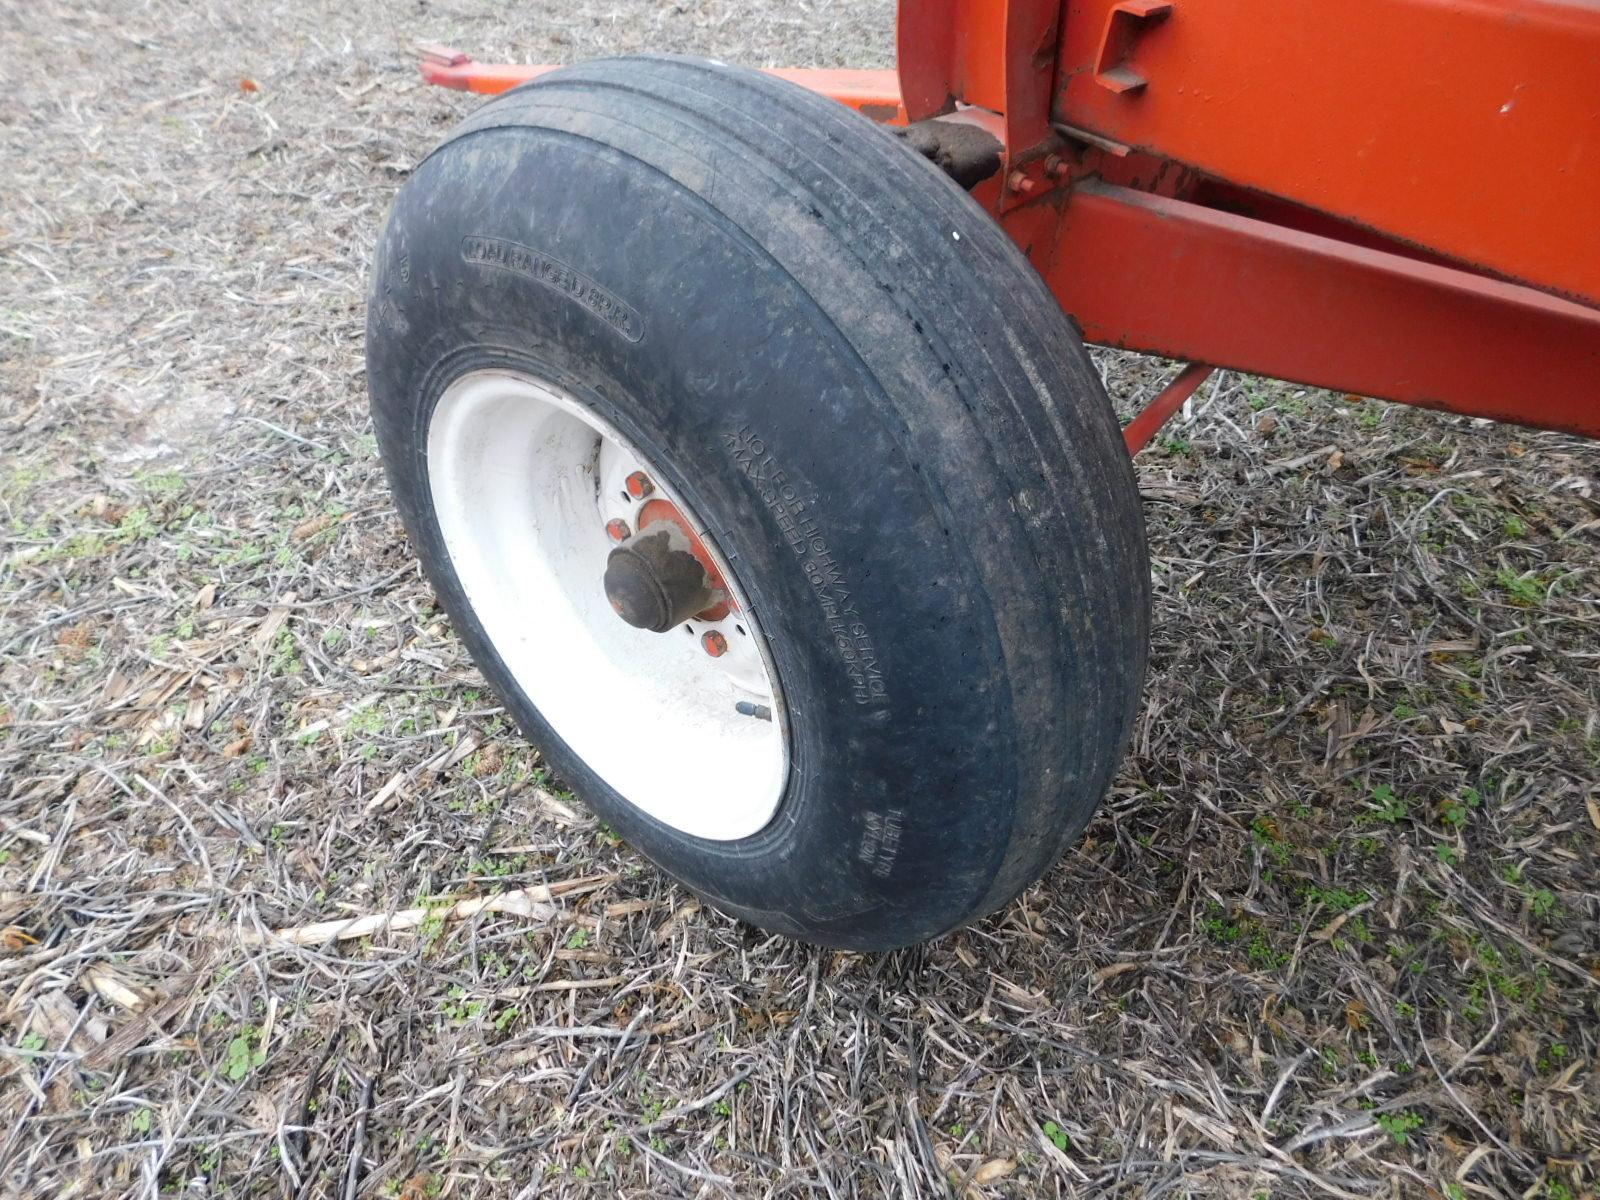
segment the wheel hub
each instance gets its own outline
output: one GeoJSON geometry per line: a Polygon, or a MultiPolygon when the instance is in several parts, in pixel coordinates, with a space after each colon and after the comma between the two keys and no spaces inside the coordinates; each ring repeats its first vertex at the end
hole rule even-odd
{"type": "MultiPolygon", "coordinates": [[[[629,537],[626,522],[619,519],[608,523],[608,533],[620,543],[609,554],[603,580],[605,594],[614,611],[629,625],[654,632],[666,632],[693,618],[713,623],[727,618],[734,607],[715,561],[679,508],[670,501],[658,498],[645,501],[635,513],[639,530],[629,537]]],[[[655,486],[641,470],[628,476],[626,491],[635,498],[650,496],[655,486]]]]}
{"type": "Polygon", "coordinates": [[[667,632],[717,603],[723,594],[695,554],[689,537],[671,520],[660,520],[633,534],[610,552],[603,579],[605,594],[615,612],[631,626],[660,633],[667,632]]]}

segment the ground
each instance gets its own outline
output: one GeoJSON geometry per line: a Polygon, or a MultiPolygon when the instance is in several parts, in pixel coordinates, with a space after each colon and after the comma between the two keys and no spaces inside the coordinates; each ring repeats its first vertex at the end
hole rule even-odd
{"type": "MultiPolygon", "coordinates": [[[[418,85],[409,46],[422,37],[536,62],[662,48],[752,63],[887,65],[893,14],[886,3],[775,6],[701,0],[500,7],[464,1],[74,4],[0,2],[0,832],[0,1178],[14,1195],[462,1196],[1595,1196],[1600,1109],[1593,1069],[1600,1033],[1600,697],[1600,447],[1227,373],[1138,461],[1156,576],[1154,655],[1144,710],[1115,788],[1079,847],[1016,904],[970,930],[887,957],[821,953],[709,912],[611,836],[511,732],[421,579],[388,499],[366,419],[362,372],[364,270],[379,222],[408,169],[474,100],[418,85]],[[263,948],[260,930],[415,908],[415,925],[367,939],[263,948]],[[520,911],[466,913],[451,904],[543,886],[520,911]]],[[[1152,359],[1098,357],[1124,416],[1173,369],[1152,359]]]]}

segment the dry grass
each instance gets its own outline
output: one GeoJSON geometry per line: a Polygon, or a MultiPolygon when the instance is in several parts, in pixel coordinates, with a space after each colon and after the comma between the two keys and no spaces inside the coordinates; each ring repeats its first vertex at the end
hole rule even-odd
{"type": "MultiPolygon", "coordinates": [[[[0,578],[0,1190],[16,1195],[493,1196],[1593,1196],[1597,1169],[1600,775],[1599,450],[1584,443],[1224,376],[1140,463],[1158,579],[1154,670],[1133,753],[1086,841],[1023,900],[977,929],[883,958],[824,953],[758,934],[699,907],[583,812],[512,734],[434,606],[391,512],[366,425],[361,373],[363,275],[376,226],[404,172],[472,101],[418,86],[407,47],[420,36],[535,60],[664,47],[748,62],[885,63],[888,7],[820,2],[753,21],[732,3],[528,5],[516,16],[451,4],[84,5],[0,3],[0,511],[6,527],[0,578]],[[313,946],[259,945],[263,929],[411,909],[411,927],[313,946]],[[514,901],[450,906],[524,888],[514,901]]],[[[1161,363],[1105,355],[1107,378],[1125,408],[1159,381],[1161,363]]]]}

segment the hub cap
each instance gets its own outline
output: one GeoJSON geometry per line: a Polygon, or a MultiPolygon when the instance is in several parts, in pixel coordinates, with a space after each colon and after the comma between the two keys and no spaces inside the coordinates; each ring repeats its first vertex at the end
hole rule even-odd
{"type": "Polygon", "coordinates": [[[719,603],[723,594],[696,557],[691,539],[672,522],[662,521],[634,535],[610,552],[604,576],[604,591],[614,610],[629,625],[654,632],[665,632],[719,603]]]}
{"type": "Polygon", "coordinates": [[[433,411],[428,430],[428,475],[435,511],[451,562],[474,614],[509,672],[552,729],[587,766],[632,804],[686,834],[717,840],[746,838],[764,827],[777,809],[787,777],[787,727],[765,640],[733,573],[698,519],[615,430],[558,385],[521,373],[496,370],[471,372],[450,385],[433,411]]]}

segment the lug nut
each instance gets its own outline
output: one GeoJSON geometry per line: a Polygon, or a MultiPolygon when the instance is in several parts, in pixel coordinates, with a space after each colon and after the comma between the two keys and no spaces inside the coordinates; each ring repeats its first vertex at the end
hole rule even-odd
{"type": "Polygon", "coordinates": [[[636,499],[643,499],[652,495],[655,490],[653,483],[643,471],[635,471],[627,476],[625,482],[625,488],[629,495],[636,499]]]}
{"type": "Polygon", "coordinates": [[[727,652],[728,644],[724,635],[720,631],[712,630],[706,632],[702,637],[702,645],[706,653],[713,658],[720,657],[727,652]]]}
{"type": "Polygon", "coordinates": [[[630,535],[630,530],[627,522],[621,519],[612,519],[605,525],[606,533],[613,542],[620,543],[626,540],[630,535]]]}

